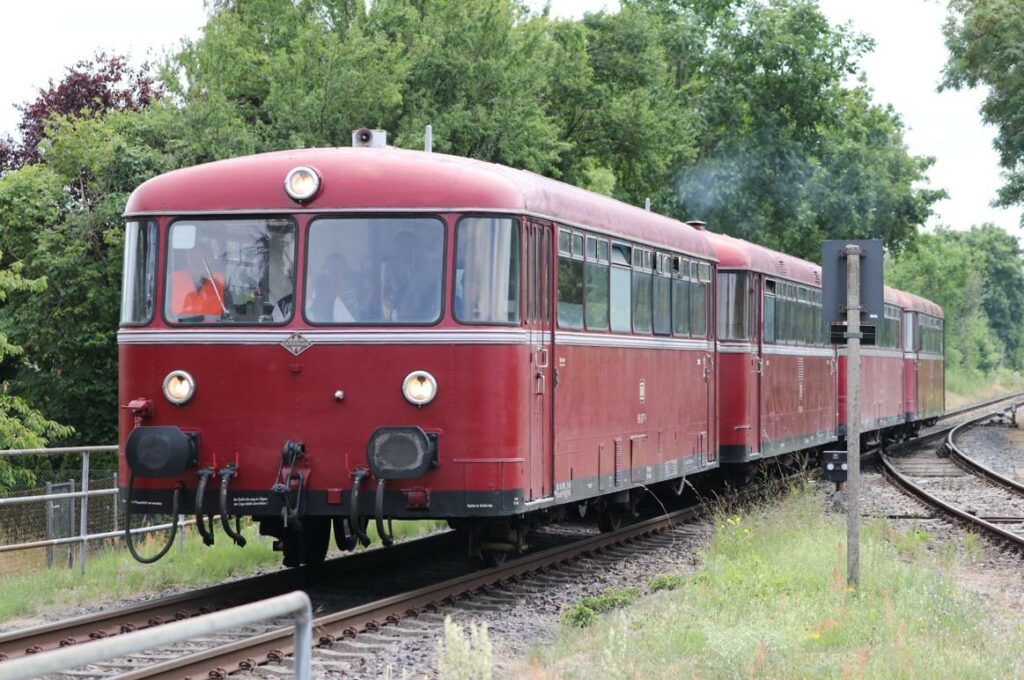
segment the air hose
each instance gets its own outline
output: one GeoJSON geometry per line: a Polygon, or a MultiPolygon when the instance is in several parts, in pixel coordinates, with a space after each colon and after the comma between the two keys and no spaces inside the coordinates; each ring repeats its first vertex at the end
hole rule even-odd
{"type": "Polygon", "coordinates": [[[131,529],[131,514],[134,483],[134,475],[129,471],[128,497],[125,509],[125,541],[129,552],[136,561],[145,564],[152,564],[161,559],[170,549],[177,534],[180,517],[179,510],[179,499],[181,486],[175,487],[172,502],[172,522],[169,536],[167,542],[155,556],[145,557],[139,554],[134,545],[133,535],[131,529]]]}

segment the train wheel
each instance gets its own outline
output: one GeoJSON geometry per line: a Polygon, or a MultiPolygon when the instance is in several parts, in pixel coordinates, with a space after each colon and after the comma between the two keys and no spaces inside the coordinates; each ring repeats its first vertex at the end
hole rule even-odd
{"type": "Polygon", "coordinates": [[[286,531],[280,540],[280,544],[283,554],[283,563],[285,567],[297,567],[303,565],[314,565],[322,563],[325,559],[331,535],[331,519],[327,517],[303,517],[302,522],[302,528],[298,530],[290,529],[286,531]]]}
{"type": "Polygon", "coordinates": [[[303,564],[308,565],[320,564],[325,560],[331,537],[331,517],[305,517],[302,522],[301,539],[301,560],[303,564]]]}
{"type": "Polygon", "coordinates": [[[598,528],[603,533],[607,533],[615,531],[622,527],[626,513],[613,505],[607,505],[601,509],[598,515],[598,528]]]}

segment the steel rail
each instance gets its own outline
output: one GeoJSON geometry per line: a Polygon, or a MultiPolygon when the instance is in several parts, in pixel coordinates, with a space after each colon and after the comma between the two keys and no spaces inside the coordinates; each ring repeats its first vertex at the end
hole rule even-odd
{"type": "MultiPolygon", "coordinates": [[[[979,527],[996,537],[1010,543],[1019,549],[1024,549],[1024,536],[1005,530],[993,522],[973,514],[926,491],[907,476],[901,473],[893,459],[882,452],[879,456],[884,472],[891,482],[930,505],[956,517],[970,525],[979,527]]],[[[955,436],[961,429],[1000,414],[1003,411],[995,411],[950,428],[946,432],[946,446],[952,445],[955,450],[955,436]]],[[[980,466],[1000,479],[1011,483],[1011,488],[1021,486],[984,467],[980,466]]],[[[967,456],[962,456],[962,460],[968,460],[967,456]]],[[[988,479],[988,473],[981,473],[988,479]]],[[[1020,489],[1024,493],[1024,486],[1020,489]]]]}
{"type": "MultiPolygon", "coordinates": [[[[357,607],[344,610],[314,619],[313,627],[320,646],[329,646],[339,639],[353,637],[362,631],[373,630],[439,605],[445,601],[453,601],[472,591],[562,563],[583,555],[668,529],[680,523],[696,518],[705,508],[696,506],[639,522],[616,531],[586,538],[566,546],[555,547],[522,557],[502,566],[483,570],[357,607]]],[[[117,680],[160,679],[178,679],[184,677],[222,677],[236,670],[249,670],[272,659],[278,660],[294,653],[288,628],[273,631],[153,665],[117,676],[117,680]]]]}
{"type": "Polygon", "coordinates": [[[318,567],[282,570],[177,594],[138,604],[110,609],[65,620],[0,634],[0,677],[4,676],[3,661],[71,645],[80,644],[177,620],[189,619],[226,607],[302,586],[306,576],[314,570],[319,576],[334,571],[366,570],[385,562],[412,556],[446,547],[454,543],[454,531],[401,542],[388,550],[376,549],[342,556],[328,561],[318,567]],[[230,598],[242,594],[237,603],[230,598]]]}
{"type": "Polygon", "coordinates": [[[956,437],[960,432],[976,426],[986,419],[1003,414],[1011,410],[1015,410],[1020,404],[1015,404],[999,413],[986,415],[960,424],[952,428],[947,436],[946,448],[954,459],[965,468],[1006,489],[1024,496],[1024,485],[993,470],[974,458],[967,455],[955,442],[956,437]]]}

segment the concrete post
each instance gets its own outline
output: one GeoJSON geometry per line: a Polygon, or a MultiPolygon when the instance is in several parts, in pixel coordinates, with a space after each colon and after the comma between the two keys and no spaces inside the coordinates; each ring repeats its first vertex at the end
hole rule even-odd
{"type": "Polygon", "coordinates": [[[82,469],[81,490],[84,494],[81,496],[80,517],[80,532],[81,540],[79,560],[79,566],[80,574],[84,575],[86,567],[88,544],[87,538],[88,534],[88,499],[90,467],[89,456],[89,452],[82,452],[82,469]]]}
{"type": "Polygon", "coordinates": [[[847,269],[847,413],[848,470],[847,491],[847,579],[848,587],[859,589],[859,558],[860,500],[859,496],[860,450],[860,343],[861,339],[860,320],[861,311],[860,294],[860,264],[861,248],[856,245],[847,245],[845,249],[847,269]]]}

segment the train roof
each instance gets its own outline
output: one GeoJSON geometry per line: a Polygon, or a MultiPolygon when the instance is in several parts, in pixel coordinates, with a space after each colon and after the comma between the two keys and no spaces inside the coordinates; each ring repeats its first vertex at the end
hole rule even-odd
{"type": "Polygon", "coordinates": [[[914,311],[923,313],[940,318],[944,318],[944,313],[941,307],[937,304],[929,300],[909,292],[904,291],[886,286],[885,302],[894,304],[903,309],[909,311],[914,311]]]}
{"type": "Polygon", "coordinates": [[[719,269],[741,269],[753,271],[784,279],[800,282],[817,287],[821,287],[821,267],[811,262],[740,239],[723,234],[709,232],[708,235],[715,249],[719,262],[719,269]]]}
{"type": "MultiPolygon", "coordinates": [[[[821,283],[821,270],[820,266],[805,260],[727,235],[708,232],[709,237],[715,249],[719,262],[719,269],[744,269],[820,287],[821,283]]],[[[907,310],[920,312],[941,318],[944,317],[941,307],[935,303],[919,296],[885,285],[884,302],[907,310]]]]}
{"type": "Polygon", "coordinates": [[[716,257],[705,232],[664,216],[527,171],[455,156],[393,148],[354,148],[309,149],[274,152],[224,160],[173,171],[146,181],[132,193],[125,208],[124,217],[191,214],[319,213],[337,210],[376,212],[428,211],[435,212],[492,212],[526,214],[580,227],[591,227],[625,239],[677,249],[712,261],[716,257]],[[284,192],[284,178],[291,168],[302,165],[313,167],[322,177],[321,191],[306,205],[295,204],[284,192]]]}

